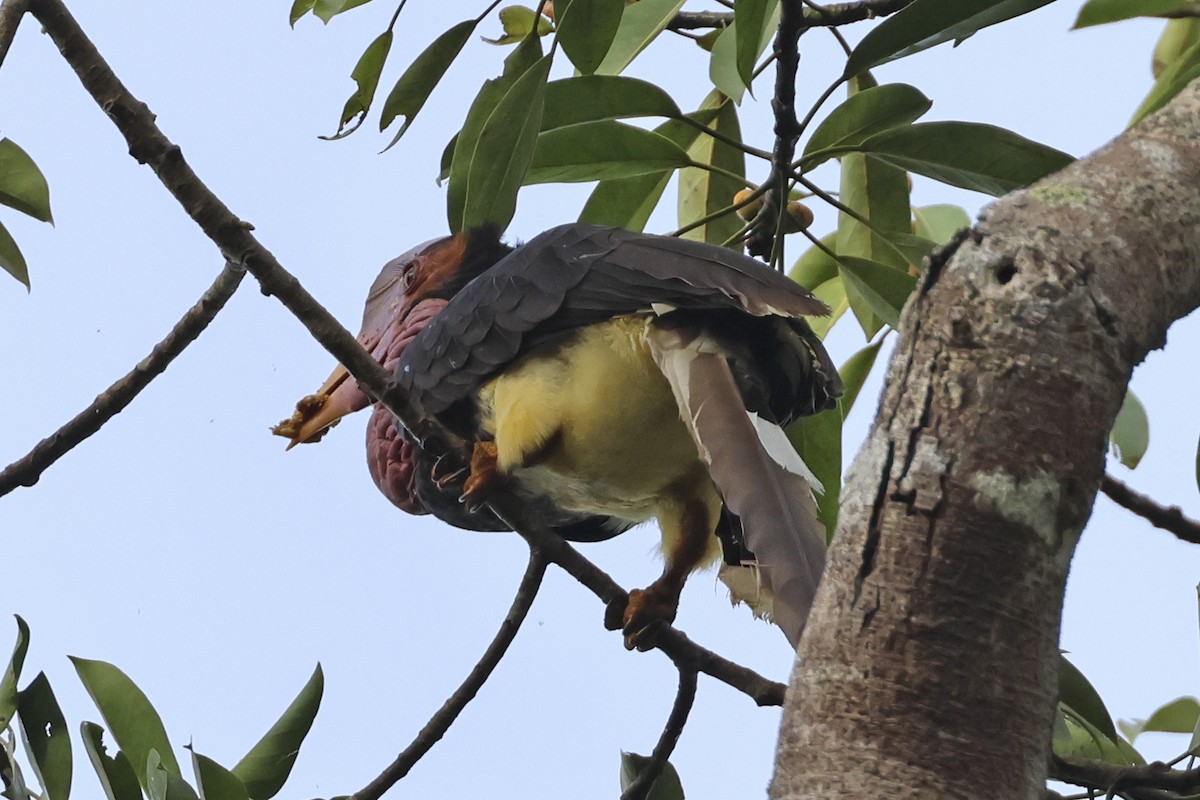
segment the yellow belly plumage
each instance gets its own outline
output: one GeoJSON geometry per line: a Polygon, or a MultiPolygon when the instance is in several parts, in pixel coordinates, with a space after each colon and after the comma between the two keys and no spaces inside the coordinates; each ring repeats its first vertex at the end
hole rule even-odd
{"type": "MultiPolygon", "coordinates": [[[[645,334],[654,317],[638,315],[617,318],[581,329],[567,345],[533,353],[483,386],[478,395],[483,430],[495,437],[498,472],[512,477],[529,490],[548,497],[560,508],[583,513],[613,516],[636,522],[656,517],[662,526],[664,550],[670,552],[685,505],[700,502],[715,526],[721,502],[680,413],[668,382],[652,358],[645,334]]],[[[705,561],[719,555],[718,541],[712,536],[705,561]]]]}

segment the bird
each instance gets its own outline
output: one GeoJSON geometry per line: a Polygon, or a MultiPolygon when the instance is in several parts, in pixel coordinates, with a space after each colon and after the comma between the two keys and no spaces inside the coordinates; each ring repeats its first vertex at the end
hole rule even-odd
{"type": "MultiPolygon", "coordinates": [[[[786,276],[735,250],[691,240],[576,222],[552,228],[522,244],[508,245],[496,226],[484,225],[423,243],[387,263],[368,293],[359,340],[422,411],[471,444],[469,464],[445,466],[377,404],[366,430],[371,477],[392,503],[410,513],[430,513],[457,527],[491,532],[509,529],[486,506],[493,491],[510,491],[567,541],[600,542],[652,518],[662,529],[662,574],[606,614],[608,627],[622,629],[626,648],[648,649],[674,617],[689,574],[722,561],[718,574],[736,602],[744,602],[780,627],[796,647],[824,566],[826,540],[813,495],[823,489],[791,446],[782,428],[796,419],[834,408],[843,388],[835,365],[804,317],[830,313],[823,303],[786,276]]],[[[338,419],[373,403],[340,366],[317,392],[301,400],[293,416],[272,429],[295,444],[318,440],[338,419]]]]}

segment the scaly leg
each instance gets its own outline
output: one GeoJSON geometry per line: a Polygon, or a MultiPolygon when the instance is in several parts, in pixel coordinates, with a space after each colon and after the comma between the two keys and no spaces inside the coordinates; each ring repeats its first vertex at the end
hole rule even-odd
{"type": "Polygon", "coordinates": [[[714,532],[716,520],[713,504],[715,492],[709,491],[713,498],[707,498],[702,495],[688,500],[681,505],[665,508],[659,516],[659,522],[664,532],[664,553],[666,561],[662,575],[646,588],[631,591],[621,619],[626,649],[648,650],[653,646],[660,630],[675,619],[681,592],[688,576],[710,559],[716,543],[714,532]]]}

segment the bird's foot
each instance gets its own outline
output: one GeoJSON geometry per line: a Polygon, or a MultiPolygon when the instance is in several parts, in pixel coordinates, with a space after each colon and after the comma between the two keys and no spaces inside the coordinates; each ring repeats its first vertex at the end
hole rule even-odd
{"type": "Polygon", "coordinates": [[[662,630],[674,621],[678,607],[679,589],[660,579],[645,589],[636,589],[629,592],[628,601],[622,610],[618,604],[610,604],[606,612],[606,626],[610,629],[622,628],[626,650],[637,649],[644,652],[654,647],[662,630]]]}
{"type": "Polygon", "coordinates": [[[495,441],[477,441],[474,445],[471,458],[470,473],[463,484],[463,493],[459,499],[471,511],[476,510],[484,504],[489,496],[495,489],[501,476],[497,466],[498,451],[495,441]]]}

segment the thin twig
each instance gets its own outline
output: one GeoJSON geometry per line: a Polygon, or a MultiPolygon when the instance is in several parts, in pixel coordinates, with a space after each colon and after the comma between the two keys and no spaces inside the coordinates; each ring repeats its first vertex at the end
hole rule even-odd
{"type": "Polygon", "coordinates": [[[414,739],[381,774],[352,796],[357,800],[376,800],[409,772],[412,768],[444,735],[466,706],[477,694],[506,653],[527,615],[542,583],[548,561],[542,553],[535,548],[531,548],[529,562],[508,612],[495,636],[479,661],[459,687],[430,719],[414,739]]]}
{"type": "MultiPolygon", "coordinates": [[[[417,409],[409,397],[392,383],[391,375],[321,306],[252,234],[252,227],[238,219],[193,172],[180,151],[158,129],[150,110],[124,88],[60,0],[30,0],[30,7],[95,100],[106,111],[126,140],[132,156],[149,165],[173,196],[226,256],[256,277],[266,295],[274,295],[353,376],[366,393],[390,410],[428,448],[452,448],[462,445],[434,420],[417,409]]],[[[506,523],[605,602],[625,601],[628,595],[617,583],[545,526],[528,519],[518,500],[500,493],[490,503],[506,523]]],[[[657,646],[677,663],[688,666],[722,681],[752,698],[760,705],[781,705],[785,687],[691,642],[682,632],[668,626],[659,637],[657,646]]]]}
{"type": "Polygon", "coordinates": [[[1181,540],[1194,544],[1200,544],[1200,523],[1185,516],[1178,506],[1163,506],[1147,496],[1136,492],[1127,485],[1106,473],[1102,478],[1101,491],[1119,505],[1142,517],[1157,527],[1172,533],[1181,540]]]}
{"type": "Polygon", "coordinates": [[[694,703],[697,686],[697,673],[693,670],[679,667],[679,683],[675,700],[667,721],[649,760],[640,774],[620,796],[620,800],[645,800],[663,770],[679,739],[694,703]]]}
{"type": "Polygon", "coordinates": [[[5,0],[0,6],[0,66],[4,62],[10,49],[20,22],[28,8],[29,0],[5,0]]]}
{"type": "Polygon", "coordinates": [[[48,467],[87,438],[95,433],[114,416],[120,412],[166,368],[209,324],[236,290],[245,274],[242,268],[228,263],[215,281],[201,297],[180,319],[165,338],[152,349],[149,355],[102,393],[84,410],[34,447],[29,453],[0,472],[0,497],[21,486],[33,486],[48,467]]]}

